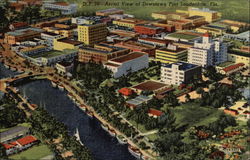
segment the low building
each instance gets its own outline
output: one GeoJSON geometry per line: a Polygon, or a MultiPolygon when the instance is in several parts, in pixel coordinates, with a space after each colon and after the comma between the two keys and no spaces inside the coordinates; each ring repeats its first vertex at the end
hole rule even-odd
{"type": "Polygon", "coordinates": [[[77,4],[70,4],[66,2],[55,2],[53,3],[45,3],[43,4],[43,8],[49,10],[55,10],[62,11],[60,12],[64,15],[68,15],[73,14],[77,12],[77,4]]]}
{"type": "Polygon", "coordinates": [[[26,58],[33,63],[40,66],[53,66],[57,63],[63,61],[70,61],[74,59],[77,55],[78,51],[76,50],[66,49],[62,51],[59,51],[53,50],[41,53],[36,55],[31,56],[27,56],[24,58],[26,58]]]}
{"type": "Polygon", "coordinates": [[[28,23],[24,22],[16,22],[11,24],[10,23],[9,29],[13,31],[14,30],[27,28],[29,26],[28,23]]]}
{"type": "Polygon", "coordinates": [[[74,67],[74,63],[72,62],[63,61],[56,63],[56,67],[57,73],[61,74],[62,75],[66,75],[70,76],[72,72],[74,67]]]}
{"type": "Polygon", "coordinates": [[[107,37],[107,42],[117,43],[124,42],[134,39],[131,37],[127,37],[116,35],[110,35],[108,36],[107,37]]]}
{"type": "Polygon", "coordinates": [[[129,96],[133,94],[133,90],[129,88],[122,88],[117,91],[124,96],[129,96]]]}
{"type": "Polygon", "coordinates": [[[146,24],[147,22],[148,21],[132,18],[127,18],[119,20],[115,20],[114,19],[113,24],[116,25],[124,27],[133,28],[137,25],[140,24],[146,24]]]}
{"type": "Polygon", "coordinates": [[[28,28],[20,29],[13,31],[5,33],[4,42],[9,44],[10,45],[16,44],[18,42],[26,41],[34,38],[38,38],[41,37],[41,33],[45,31],[43,30],[38,28],[34,28],[30,27],[28,28]]]}
{"type": "Polygon", "coordinates": [[[175,63],[181,61],[187,61],[187,49],[183,48],[178,48],[180,47],[170,44],[166,47],[164,47],[157,49],[156,50],[156,54],[155,61],[159,61],[163,63],[175,63]]]}
{"type": "Polygon", "coordinates": [[[163,113],[162,111],[151,108],[148,110],[148,115],[151,117],[156,118],[160,117],[164,114],[163,113]]]}
{"type": "Polygon", "coordinates": [[[192,28],[193,28],[199,27],[208,23],[205,21],[205,17],[201,16],[191,16],[184,19],[185,20],[192,23],[192,28]]]}
{"type": "Polygon", "coordinates": [[[234,40],[238,40],[244,42],[250,42],[250,36],[249,38],[250,32],[250,31],[245,31],[247,32],[243,32],[238,34],[226,34],[225,33],[224,38],[226,38],[234,40]]]}
{"type": "Polygon", "coordinates": [[[201,27],[194,29],[198,32],[203,33],[209,33],[213,35],[214,36],[218,36],[222,35],[226,32],[227,28],[222,27],[214,25],[204,25],[206,26],[201,26],[201,27]]]}
{"type": "Polygon", "coordinates": [[[141,24],[139,24],[135,26],[134,29],[137,33],[144,35],[148,35],[152,36],[153,35],[158,34],[164,31],[164,28],[160,27],[158,27],[151,25],[141,24]]]}
{"type": "Polygon", "coordinates": [[[193,28],[193,26],[192,22],[191,22],[188,20],[183,19],[181,20],[170,20],[166,21],[169,22],[167,23],[174,26],[176,31],[181,30],[189,30],[193,28]]]}
{"type": "Polygon", "coordinates": [[[58,39],[64,37],[62,35],[50,32],[43,32],[45,33],[41,33],[41,38],[45,40],[46,41],[46,45],[51,49],[53,49],[54,45],[54,39],[58,39]]]}
{"type": "Polygon", "coordinates": [[[108,31],[112,34],[114,34],[119,35],[125,37],[139,37],[139,33],[133,32],[134,31],[129,31],[117,29],[113,29],[108,31]]]}
{"type": "Polygon", "coordinates": [[[229,27],[234,33],[240,31],[238,30],[242,27],[250,27],[250,24],[248,23],[236,21],[224,19],[224,20],[219,21],[218,23],[223,24],[229,26],[229,27]]]}
{"type": "Polygon", "coordinates": [[[0,141],[2,143],[7,143],[11,141],[20,137],[24,136],[29,133],[29,128],[21,126],[17,126],[15,127],[14,127],[6,131],[0,133],[0,138],[1,136],[0,141]]]}
{"type": "Polygon", "coordinates": [[[164,12],[154,12],[150,15],[155,19],[159,19],[168,20],[174,20],[172,19],[179,20],[185,18],[189,17],[188,16],[188,15],[184,13],[180,13],[168,12],[162,11],[164,12]]]}
{"type": "Polygon", "coordinates": [[[83,43],[79,41],[73,40],[66,38],[60,38],[58,39],[54,39],[54,44],[53,42],[54,50],[64,51],[62,50],[67,49],[69,49],[78,50],[80,46],[81,48],[83,45],[83,43]]]}
{"type": "Polygon", "coordinates": [[[113,76],[114,78],[118,78],[124,76],[125,76],[130,73],[132,73],[145,68],[148,68],[149,61],[148,56],[147,54],[139,52],[134,52],[112,59],[108,60],[108,63],[104,64],[104,66],[113,72],[113,76]]]}
{"type": "Polygon", "coordinates": [[[111,22],[111,18],[102,16],[82,16],[78,17],[74,17],[71,19],[71,23],[74,24],[80,25],[82,24],[86,24],[101,23],[106,23],[104,24],[111,22]]]}
{"type": "Polygon", "coordinates": [[[138,107],[140,107],[144,104],[145,104],[150,100],[153,98],[146,96],[139,95],[141,96],[136,97],[136,98],[126,101],[126,104],[125,105],[131,109],[133,110],[134,109],[138,107]]]}
{"type": "Polygon", "coordinates": [[[202,73],[202,69],[201,67],[197,65],[191,64],[184,62],[176,62],[178,63],[166,64],[162,64],[161,69],[161,82],[166,83],[164,84],[174,85],[187,84],[191,82],[197,77],[197,78],[201,78],[202,73]]]}
{"type": "Polygon", "coordinates": [[[169,40],[165,40],[153,38],[138,38],[138,42],[148,45],[151,45],[155,47],[165,47],[170,43],[171,43],[173,42],[169,40]]]}
{"type": "Polygon", "coordinates": [[[243,69],[245,65],[244,63],[236,63],[238,64],[234,64],[226,67],[221,70],[220,69],[220,73],[225,75],[229,75],[233,73],[237,72],[243,69]]]}
{"type": "Polygon", "coordinates": [[[111,9],[99,10],[101,11],[96,11],[96,15],[99,16],[107,16],[117,14],[122,14],[125,12],[123,10],[114,8],[109,8],[111,9]]]}
{"type": "Polygon", "coordinates": [[[93,48],[91,47],[80,47],[78,57],[78,59],[80,62],[87,63],[91,61],[95,62],[96,63],[107,63],[109,59],[115,58],[120,56],[125,55],[129,53],[129,49],[124,48],[110,45],[102,43],[100,44],[95,44],[93,48]]]}
{"type": "Polygon", "coordinates": [[[138,52],[144,52],[148,54],[150,58],[151,57],[154,57],[155,55],[155,47],[154,47],[150,45],[142,44],[135,41],[128,41],[124,42],[116,43],[114,46],[125,48],[131,50],[129,51],[138,52]]]}
{"type": "Polygon", "coordinates": [[[152,25],[159,27],[160,27],[164,28],[166,32],[175,32],[176,30],[175,31],[175,26],[170,24],[168,24],[166,20],[160,20],[162,21],[153,22],[152,25]]]}
{"type": "Polygon", "coordinates": [[[133,89],[136,93],[141,94],[142,91],[147,91],[155,93],[159,92],[168,88],[169,88],[169,86],[163,83],[155,81],[147,80],[149,81],[146,81],[132,87],[130,88],[133,89]]]}
{"type": "Polygon", "coordinates": [[[201,40],[203,35],[204,34],[193,32],[186,31],[184,32],[177,32],[169,34],[165,37],[165,39],[170,40],[177,42],[188,42],[193,43],[198,40],[201,40]]]}

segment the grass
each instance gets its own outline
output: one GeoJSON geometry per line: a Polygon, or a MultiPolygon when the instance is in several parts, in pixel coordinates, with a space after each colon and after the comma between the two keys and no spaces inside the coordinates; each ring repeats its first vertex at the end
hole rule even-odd
{"type": "Polygon", "coordinates": [[[158,133],[154,133],[156,134],[147,135],[146,138],[147,136],[149,140],[152,141],[153,141],[159,138],[158,133]]]}
{"type": "Polygon", "coordinates": [[[22,159],[33,160],[37,160],[52,154],[52,153],[48,147],[48,146],[41,144],[37,146],[33,146],[32,148],[28,149],[27,150],[14,155],[9,157],[10,159],[14,159],[18,160],[22,159]]]}

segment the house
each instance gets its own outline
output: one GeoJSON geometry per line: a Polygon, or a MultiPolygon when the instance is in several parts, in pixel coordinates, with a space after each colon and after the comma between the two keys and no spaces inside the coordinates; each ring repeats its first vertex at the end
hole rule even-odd
{"type": "Polygon", "coordinates": [[[129,96],[133,94],[133,90],[129,88],[122,88],[118,90],[119,93],[125,96],[129,96]]]}
{"type": "Polygon", "coordinates": [[[163,112],[160,111],[152,108],[150,108],[148,112],[148,114],[150,117],[157,118],[163,115],[163,112]]]}
{"type": "Polygon", "coordinates": [[[149,63],[148,54],[147,54],[140,52],[131,52],[131,53],[112,59],[108,60],[108,61],[104,66],[113,72],[113,77],[116,78],[127,75],[127,74],[132,73],[145,68],[148,68],[149,63]]]}

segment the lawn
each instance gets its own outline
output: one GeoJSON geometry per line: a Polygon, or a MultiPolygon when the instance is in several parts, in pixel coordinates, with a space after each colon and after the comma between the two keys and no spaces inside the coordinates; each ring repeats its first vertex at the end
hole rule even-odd
{"type": "Polygon", "coordinates": [[[180,125],[179,126],[183,125],[188,124],[188,127],[195,126],[203,125],[207,125],[210,123],[216,121],[219,116],[219,115],[223,112],[215,108],[204,106],[199,106],[198,104],[194,103],[188,103],[183,105],[175,107],[173,110],[174,113],[176,117],[176,124],[180,125]]]}
{"type": "MultiPolygon", "coordinates": [[[[72,2],[76,2],[78,5],[79,11],[87,13],[93,13],[97,10],[105,9],[110,8],[119,8],[124,9],[126,13],[130,14],[134,14],[137,18],[151,19],[151,14],[152,12],[161,11],[174,11],[177,9],[181,9],[185,10],[189,7],[187,6],[181,6],[181,2],[181,1],[177,1],[157,0],[152,1],[138,0],[110,0],[107,2],[132,2],[134,6],[125,6],[120,4],[122,3],[118,3],[121,5],[110,5],[108,6],[103,4],[99,5],[95,5],[95,3],[93,3],[90,5],[84,5],[84,3],[88,0],[66,0],[64,1],[72,2]],[[155,3],[164,3],[167,5],[163,6],[156,6],[158,5],[150,6],[144,6],[141,4],[150,3],[155,3]],[[179,4],[176,6],[172,6],[171,7],[170,2],[176,2],[179,4]],[[139,6],[134,5],[137,2],[141,2],[139,6]]],[[[249,5],[248,0],[222,0],[218,1],[212,0],[197,0],[196,2],[201,2],[206,4],[206,6],[196,6],[200,8],[205,7],[218,11],[222,13],[222,18],[227,19],[237,20],[246,22],[249,21],[249,5]],[[218,6],[214,5],[211,5],[210,2],[216,2],[218,6]]],[[[193,0],[184,0],[186,1],[182,1],[183,2],[187,3],[189,2],[193,2],[195,1],[193,0]]],[[[94,2],[105,2],[102,0],[96,0],[94,2]]]]}
{"type": "Polygon", "coordinates": [[[38,160],[42,158],[52,154],[52,153],[48,147],[48,146],[41,144],[37,146],[34,146],[31,148],[25,151],[19,153],[9,157],[11,159],[15,159],[19,160],[21,159],[34,160],[38,160]]]}

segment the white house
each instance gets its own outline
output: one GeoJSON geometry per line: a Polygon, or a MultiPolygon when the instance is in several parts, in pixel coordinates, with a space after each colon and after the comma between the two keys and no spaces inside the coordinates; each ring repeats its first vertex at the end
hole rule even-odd
{"type": "Polygon", "coordinates": [[[148,54],[147,54],[140,52],[133,52],[116,58],[115,58],[108,61],[108,63],[104,64],[104,66],[113,72],[113,76],[114,78],[118,78],[129,73],[132,73],[144,68],[147,68],[149,63],[149,61],[148,54]]]}

